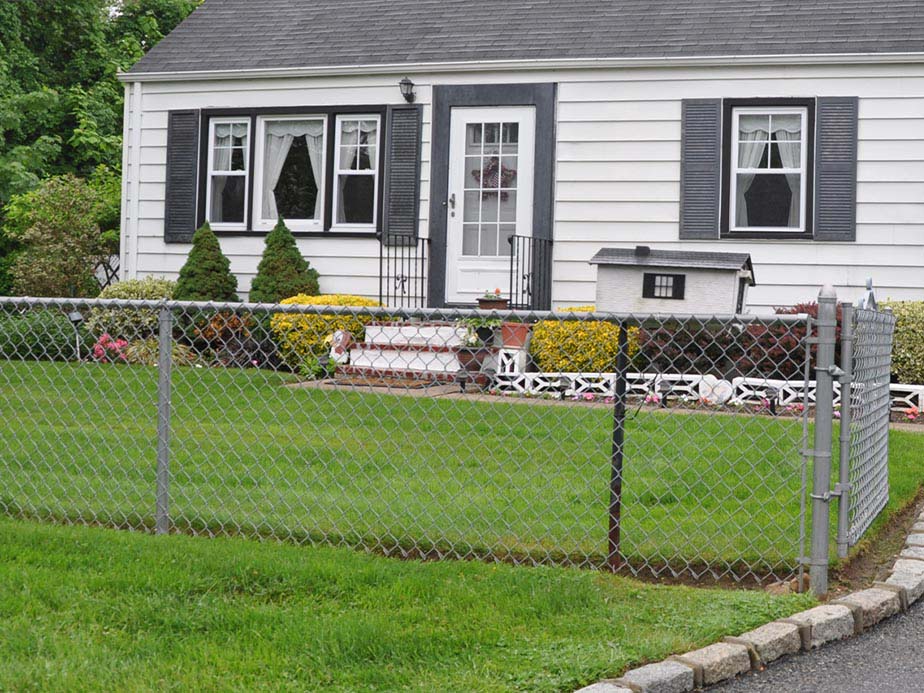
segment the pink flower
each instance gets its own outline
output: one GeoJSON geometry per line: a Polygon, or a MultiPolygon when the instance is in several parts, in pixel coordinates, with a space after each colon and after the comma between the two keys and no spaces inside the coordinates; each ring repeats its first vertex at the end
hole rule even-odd
{"type": "Polygon", "coordinates": [[[596,398],[594,394],[592,393],[586,393],[582,396],[584,400],[590,402],[594,401],[596,398]]]}

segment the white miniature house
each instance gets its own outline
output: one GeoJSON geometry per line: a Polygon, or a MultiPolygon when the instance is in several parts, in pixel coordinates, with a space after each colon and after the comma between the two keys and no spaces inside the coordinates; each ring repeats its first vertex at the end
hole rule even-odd
{"type": "Polygon", "coordinates": [[[682,313],[704,315],[723,315],[743,313],[747,308],[747,290],[756,284],[750,255],[745,253],[732,253],[652,250],[646,246],[638,246],[634,249],[620,248],[602,248],[589,262],[597,266],[596,309],[602,312],[645,314],[682,313]]]}

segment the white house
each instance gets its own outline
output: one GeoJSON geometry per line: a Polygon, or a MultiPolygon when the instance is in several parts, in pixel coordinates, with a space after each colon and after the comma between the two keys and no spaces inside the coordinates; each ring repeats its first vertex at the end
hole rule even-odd
{"type": "Polygon", "coordinates": [[[859,297],[871,277],[881,297],[924,300],[924,3],[911,0],[624,0],[602,1],[372,0],[208,0],[122,78],[126,84],[122,276],[177,275],[195,227],[209,220],[246,293],[262,250],[264,235],[280,213],[296,234],[302,252],[320,272],[322,291],[382,296],[388,304],[470,305],[485,289],[502,288],[518,304],[541,308],[593,303],[597,268],[588,261],[604,247],[750,254],[759,284],[749,292],[752,309],[811,300],[820,284],[833,283],[843,298],[859,297]]]}

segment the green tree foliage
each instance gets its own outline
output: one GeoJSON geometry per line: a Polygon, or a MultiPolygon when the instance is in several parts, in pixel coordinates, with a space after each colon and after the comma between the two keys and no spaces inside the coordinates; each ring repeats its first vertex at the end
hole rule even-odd
{"type": "Polygon", "coordinates": [[[8,207],[7,234],[22,247],[10,268],[13,292],[24,295],[78,297],[95,296],[100,288],[94,276],[95,270],[110,251],[99,224],[105,203],[100,194],[83,179],[68,174],[51,178],[34,190],[16,197],[8,207]]]}
{"type": "Polygon", "coordinates": [[[117,174],[120,168],[124,88],[117,79],[118,72],[129,68],[192,11],[202,0],[70,0],[59,2],[49,0],[0,0],[0,295],[11,289],[8,270],[20,249],[5,227],[6,207],[13,197],[34,190],[44,178],[70,173],[89,178],[101,164],[117,174]]]}
{"type": "Polygon", "coordinates": [[[231,273],[229,259],[222,253],[218,239],[207,223],[194,233],[192,246],[186,262],[180,271],[174,294],[175,300],[194,301],[234,302],[239,300],[237,294],[237,278],[231,273]]]}
{"type": "Polygon", "coordinates": [[[318,271],[311,267],[299,251],[294,237],[281,217],[276,226],[266,238],[264,251],[250,291],[250,300],[254,302],[277,303],[283,299],[300,294],[315,295],[319,294],[318,271]]]}

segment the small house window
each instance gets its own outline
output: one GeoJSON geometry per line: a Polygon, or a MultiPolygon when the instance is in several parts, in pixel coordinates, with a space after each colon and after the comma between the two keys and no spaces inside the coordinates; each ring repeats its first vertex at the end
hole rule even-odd
{"type": "Polygon", "coordinates": [[[208,163],[207,206],[209,221],[218,229],[230,230],[246,228],[249,177],[250,133],[250,119],[213,119],[210,124],[208,163]]]}
{"type": "Polygon", "coordinates": [[[378,116],[338,116],[337,121],[334,173],[334,225],[347,225],[372,226],[376,224],[376,217],[378,178],[379,131],[380,121],[378,116]]]}
{"type": "Polygon", "coordinates": [[[643,281],[643,298],[658,299],[680,300],[684,299],[685,289],[685,275],[681,274],[673,274],[645,273],[643,281]]]}
{"type": "Polygon", "coordinates": [[[264,230],[271,228],[281,216],[292,230],[320,230],[323,222],[326,139],[326,117],[299,116],[282,118],[278,117],[258,118],[255,190],[255,227],[264,230]]]}
{"type": "Polygon", "coordinates": [[[732,112],[730,164],[729,231],[734,232],[790,232],[797,233],[806,232],[808,164],[808,109],[803,107],[734,107],[732,112]]]}

